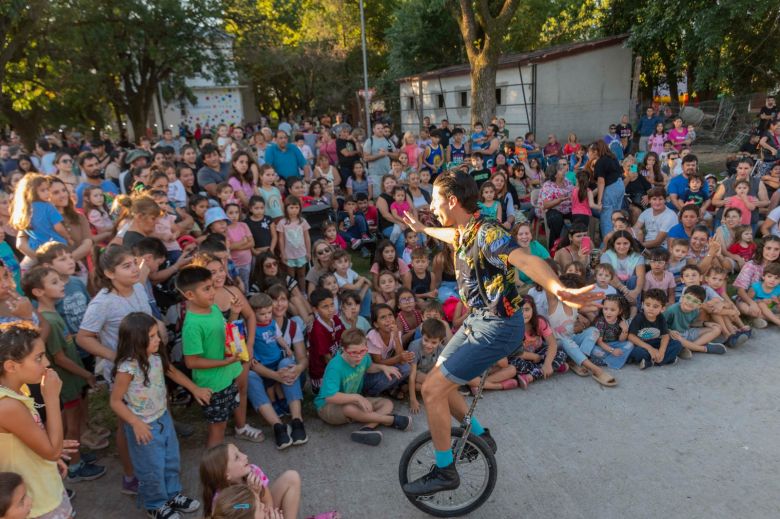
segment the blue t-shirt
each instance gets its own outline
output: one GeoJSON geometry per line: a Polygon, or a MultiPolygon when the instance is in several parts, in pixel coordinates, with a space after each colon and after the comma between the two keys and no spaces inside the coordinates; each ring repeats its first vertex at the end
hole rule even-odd
{"type": "Polygon", "coordinates": [[[762,285],[763,284],[759,281],[752,284],[751,287],[754,291],[756,300],[765,300],[770,299],[773,297],[780,297],[780,285],[774,288],[771,292],[767,292],[763,289],[762,285]]]}
{"type": "Polygon", "coordinates": [[[299,169],[304,167],[307,163],[301,151],[294,145],[287,145],[283,152],[276,144],[272,144],[266,148],[265,157],[265,163],[271,165],[279,176],[286,179],[291,177],[300,176],[299,169]]]}
{"type": "Polygon", "coordinates": [[[65,284],[65,296],[54,305],[60,316],[64,319],[67,329],[70,334],[77,334],[90,301],[90,297],[85,285],[81,280],[72,275],[65,284]]]}
{"type": "Polygon", "coordinates": [[[275,321],[271,320],[267,325],[257,325],[256,329],[254,345],[254,358],[266,367],[273,366],[281,360],[283,355],[282,351],[276,339],[280,335],[277,327],[275,321]]]}
{"type": "MultiPolygon", "coordinates": [[[[667,193],[670,197],[673,194],[677,195],[681,200],[685,200],[686,193],[688,192],[688,179],[682,174],[674,177],[670,180],[667,186],[667,193]]],[[[700,193],[705,197],[705,199],[709,198],[709,190],[707,185],[705,182],[702,186],[700,193]]]]}
{"type": "Polygon", "coordinates": [[[30,227],[25,231],[29,238],[29,247],[34,250],[50,241],[56,241],[64,244],[68,243],[60,234],[55,231],[54,226],[63,220],[62,216],[50,202],[36,201],[32,203],[32,213],[30,223],[30,227]]]}
{"type": "MultiPolygon", "coordinates": [[[[103,180],[99,186],[104,193],[108,192],[116,196],[119,192],[117,187],[115,183],[109,180],[103,180]]],[[[86,182],[82,182],[76,187],[75,192],[77,196],[77,207],[81,209],[83,202],[83,193],[86,188],[93,185],[86,182]]]]}
{"type": "Polygon", "coordinates": [[[319,393],[315,398],[315,405],[318,410],[325,406],[327,398],[337,393],[358,394],[362,391],[365,373],[372,363],[370,355],[365,355],[363,359],[357,366],[353,367],[343,358],[343,354],[337,355],[327,364],[319,393]]]}
{"type": "Polygon", "coordinates": [[[671,228],[666,237],[676,239],[678,238],[685,239],[690,239],[690,236],[686,232],[683,225],[680,222],[671,228]]]}
{"type": "Polygon", "coordinates": [[[13,251],[8,243],[4,241],[0,241],[0,258],[8,269],[12,274],[16,285],[17,292],[22,295],[24,295],[21,288],[20,265],[13,252],[13,251]]]}

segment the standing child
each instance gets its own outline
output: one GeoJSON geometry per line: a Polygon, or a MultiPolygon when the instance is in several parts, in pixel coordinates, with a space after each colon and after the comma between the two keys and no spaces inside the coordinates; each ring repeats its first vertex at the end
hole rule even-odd
{"type": "Polygon", "coordinates": [[[629,327],[629,340],[634,346],[629,355],[629,360],[638,363],[640,371],[655,365],[675,364],[682,347],[679,341],[671,339],[663,311],[667,296],[661,289],[651,289],[644,293],[642,309],[632,321],[629,327]]]}
{"type": "Polygon", "coordinates": [[[275,252],[278,237],[275,226],[271,218],[265,214],[265,202],[261,196],[253,195],[249,200],[248,205],[249,213],[244,222],[248,227],[252,235],[254,244],[252,249],[252,255],[256,257],[265,252],[275,252]]]}
{"type": "MultiPolygon", "coordinates": [[[[64,434],[66,439],[78,442],[81,436],[81,427],[84,420],[81,398],[86,386],[96,387],[96,376],[85,369],[72,338],[63,319],[57,312],[55,306],[56,302],[64,298],[65,292],[65,285],[58,273],[50,267],[36,266],[26,273],[22,282],[25,293],[32,299],[37,301],[40,314],[49,324],[50,329],[46,342],[47,357],[62,381],[62,389],[60,395],[63,410],[64,434]]],[[[104,466],[85,463],[81,458],[81,453],[77,449],[71,456],[68,472],[68,482],[90,481],[102,477],[107,470],[104,466]]]]}
{"type": "Polygon", "coordinates": [[[576,176],[577,184],[571,195],[572,217],[572,223],[579,223],[588,226],[593,215],[593,209],[601,211],[601,205],[595,203],[593,190],[588,187],[590,182],[590,173],[582,169],[576,176]]]}
{"type": "Polygon", "coordinates": [[[628,340],[628,333],[629,327],[627,319],[629,315],[629,304],[622,296],[616,294],[605,297],[599,314],[594,321],[593,325],[600,333],[590,359],[596,364],[608,366],[612,369],[619,369],[624,366],[633,347],[628,340]]]}
{"type": "MultiPolygon", "coordinates": [[[[403,222],[404,215],[408,213],[416,217],[416,213],[407,198],[407,193],[405,188],[398,186],[393,189],[393,203],[391,203],[390,208],[393,217],[403,222]]],[[[395,223],[393,227],[389,240],[394,243],[395,243],[400,236],[403,230],[407,227],[403,224],[395,223]]]]}
{"type": "Polygon", "coordinates": [[[226,206],[225,210],[230,223],[227,227],[227,231],[228,245],[231,257],[245,289],[249,287],[249,280],[252,264],[252,252],[255,246],[253,236],[251,231],[246,223],[240,221],[240,208],[238,204],[231,203],[226,206]]]}
{"type": "Polygon", "coordinates": [[[671,254],[664,248],[658,247],[649,251],[650,274],[646,276],[644,286],[644,293],[651,289],[659,289],[667,294],[667,304],[673,304],[675,300],[675,294],[676,286],[674,274],[666,268],[671,254]]]}
{"type": "Polygon", "coordinates": [[[15,472],[23,478],[29,494],[35,497],[29,515],[36,518],[57,519],[72,517],[73,510],[58,470],[57,462],[62,454],[64,441],[62,415],[60,409],[60,394],[62,382],[56,372],[48,367],[44,343],[37,328],[28,323],[19,321],[0,325],[0,382],[0,453],[0,471],[15,472]],[[40,384],[43,401],[47,411],[45,427],[36,409],[36,405],[27,388],[28,384],[40,384]]]}
{"type": "Polygon", "coordinates": [[[94,229],[93,233],[95,242],[104,246],[113,235],[114,231],[114,223],[110,216],[110,212],[105,200],[105,197],[100,186],[88,186],[83,193],[83,212],[86,216],[90,224],[94,229]]]}
{"type": "Polygon", "coordinates": [[[760,309],[764,319],[776,325],[780,326],[780,319],[774,311],[777,305],[780,301],[780,264],[774,262],[769,264],[764,268],[761,280],[753,283],[748,291],[748,296],[753,299],[760,309]]]}
{"type": "Polygon", "coordinates": [[[536,305],[532,297],[524,295],[522,309],[525,327],[521,353],[510,357],[509,362],[516,370],[517,385],[513,384],[508,385],[502,384],[503,388],[520,387],[527,390],[529,384],[536,380],[546,379],[555,372],[564,373],[568,371],[567,358],[566,353],[558,347],[555,335],[548,321],[538,313],[536,305]]]}
{"type": "Polygon", "coordinates": [[[242,373],[240,359],[226,351],[225,328],[225,318],[215,304],[215,291],[211,273],[207,268],[191,265],[181,269],[176,279],[176,287],[186,300],[186,310],[182,330],[183,353],[186,366],[192,370],[192,377],[197,386],[211,391],[211,398],[202,408],[208,425],[207,436],[207,448],[223,442],[228,419],[239,407],[239,390],[236,381],[242,373]]]}
{"type": "Polygon", "coordinates": [[[24,232],[28,237],[29,252],[22,250],[29,258],[35,257],[33,251],[48,241],[56,241],[66,244],[73,244],[73,241],[64,224],[62,216],[49,201],[49,179],[41,175],[28,173],[22,179],[17,186],[11,206],[10,224],[19,232],[24,232]]]}
{"type": "MultiPolygon", "coordinates": [[[[297,519],[300,505],[301,489],[300,475],[294,470],[285,471],[273,483],[259,466],[249,463],[248,456],[232,444],[221,444],[209,448],[203,456],[199,468],[201,486],[203,490],[203,503],[205,516],[211,518],[217,496],[228,487],[239,484],[248,484],[260,498],[265,507],[274,511],[280,508],[285,519],[297,519]]],[[[277,514],[264,517],[279,517],[277,514]]]]}
{"type": "Polygon", "coordinates": [[[480,210],[480,214],[485,217],[492,218],[502,222],[502,210],[501,203],[495,199],[496,193],[494,185],[490,182],[485,182],[480,189],[478,206],[480,210]]]}
{"type": "Polygon", "coordinates": [[[260,185],[258,188],[259,193],[265,201],[265,214],[274,221],[284,215],[282,204],[282,198],[280,190],[274,185],[278,178],[277,174],[271,166],[266,164],[260,167],[260,185]]]}
{"type": "Polygon", "coordinates": [[[393,413],[393,403],[388,398],[361,396],[367,376],[383,376],[390,382],[401,377],[399,370],[393,366],[373,363],[368,353],[367,338],[361,330],[351,329],[344,333],[342,350],[332,360],[325,371],[321,389],[315,400],[318,416],[325,422],[332,425],[343,425],[354,421],[365,425],[351,433],[351,440],[365,445],[378,446],[384,436],[377,428],[382,425],[405,431],[411,430],[412,422],[410,417],[393,413]]]}
{"type": "Polygon", "coordinates": [[[417,391],[422,390],[422,386],[427,376],[436,364],[439,356],[445,345],[444,341],[446,337],[446,325],[437,319],[428,319],[421,324],[422,338],[412,341],[408,349],[416,356],[411,364],[411,369],[409,377],[409,402],[410,412],[414,414],[419,413],[420,407],[417,397],[417,391]]]}
{"type": "Polygon", "coordinates": [[[311,380],[312,390],[316,395],[319,391],[326,366],[337,353],[344,328],[336,312],[333,295],[329,290],[322,288],[317,288],[310,294],[310,301],[315,313],[315,318],[309,336],[309,373],[311,380]]]}
{"type": "Polygon", "coordinates": [[[167,399],[165,377],[189,390],[201,405],[207,405],[212,395],[211,389],[199,387],[170,363],[160,337],[157,321],[149,315],[135,311],[124,318],[119,329],[119,343],[114,371],[115,383],[111,393],[110,404],[112,409],[123,421],[133,467],[139,481],[139,500],[151,519],[174,519],[179,517],[178,512],[190,513],[200,509],[200,502],[181,494],[179,445],[171,416],[166,405],[167,399]]]}
{"type": "Polygon", "coordinates": [[[740,225],[735,228],[733,232],[734,236],[734,241],[728,248],[728,252],[737,256],[743,260],[743,263],[751,260],[755,255],[757,246],[753,240],[753,232],[750,225],[740,225]]]}
{"type": "Polygon", "coordinates": [[[415,295],[410,289],[403,287],[396,292],[396,306],[397,312],[396,322],[401,334],[403,346],[407,347],[411,341],[417,328],[422,324],[423,320],[421,312],[417,309],[415,295]]]}
{"type": "Polygon", "coordinates": [[[279,245],[281,260],[285,264],[290,275],[296,277],[300,286],[304,286],[307,263],[311,260],[311,245],[309,233],[310,226],[306,220],[300,217],[301,209],[301,203],[297,197],[289,195],[284,202],[285,217],[277,221],[277,230],[279,237],[279,245]]]}
{"type": "Polygon", "coordinates": [[[308,441],[302,419],[301,408],[303,397],[300,379],[294,368],[296,364],[291,345],[284,337],[273,316],[274,301],[269,295],[261,293],[251,297],[250,304],[256,315],[257,325],[252,359],[250,364],[248,397],[252,406],[273,428],[277,449],[282,450],[292,445],[301,445],[308,441]],[[282,425],[279,415],[282,410],[282,403],[276,399],[276,384],[280,384],[287,405],[293,418],[290,425],[282,425]]]}

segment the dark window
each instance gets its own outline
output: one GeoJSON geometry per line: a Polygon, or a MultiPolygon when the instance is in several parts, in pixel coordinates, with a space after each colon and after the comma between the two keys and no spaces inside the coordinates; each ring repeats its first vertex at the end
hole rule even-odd
{"type": "Polygon", "coordinates": [[[415,107],[415,98],[412,96],[411,96],[407,98],[408,102],[408,109],[413,110],[415,107]]]}
{"type": "Polygon", "coordinates": [[[445,105],[445,99],[443,94],[438,94],[437,97],[437,102],[438,108],[443,108],[445,105]]]}
{"type": "Polygon", "coordinates": [[[468,105],[468,93],[464,91],[460,93],[460,106],[463,107],[467,107],[468,105]]]}
{"type": "Polygon", "coordinates": [[[497,88],[496,91],[495,96],[496,94],[496,104],[498,105],[502,104],[502,90],[501,88],[497,88]]]}

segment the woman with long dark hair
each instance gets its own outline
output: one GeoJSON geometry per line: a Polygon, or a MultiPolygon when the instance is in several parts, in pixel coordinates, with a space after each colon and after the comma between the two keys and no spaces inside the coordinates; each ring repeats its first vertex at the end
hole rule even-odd
{"type": "Polygon", "coordinates": [[[600,213],[600,221],[601,235],[606,236],[612,229],[611,215],[622,208],[625,191],[623,180],[623,171],[616,157],[609,149],[606,143],[601,139],[592,143],[588,150],[589,160],[594,162],[593,168],[597,186],[597,203],[603,207],[600,213]]]}

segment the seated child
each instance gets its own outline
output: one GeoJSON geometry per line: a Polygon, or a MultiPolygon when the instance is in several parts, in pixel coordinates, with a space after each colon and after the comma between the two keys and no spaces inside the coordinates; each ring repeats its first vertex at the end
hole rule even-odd
{"type": "Polygon", "coordinates": [[[20,475],[14,472],[0,472],[0,519],[28,519],[32,507],[32,500],[24,481],[20,475]]]}
{"type": "MultiPolygon", "coordinates": [[[[445,318],[445,316],[442,303],[435,299],[430,299],[422,307],[422,312],[423,322],[429,319],[438,319],[445,327],[445,335],[444,344],[447,344],[452,336],[452,331],[449,324],[445,318]]],[[[422,329],[420,325],[417,329],[413,338],[415,340],[422,338],[422,329]]]]}
{"type": "Polygon", "coordinates": [[[341,250],[346,251],[347,247],[347,244],[343,237],[339,235],[336,224],[330,221],[327,221],[322,224],[322,230],[324,239],[332,246],[334,250],[341,250]]]}
{"type": "Polygon", "coordinates": [[[689,263],[688,254],[690,250],[690,245],[687,239],[682,238],[678,239],[673,239],[671,245],[670,256],[667,269],[673,274],[675,282],[675,301],[681,295],[684,284],[682,283],[681,274],[683,267],[689,263]]]}
{"type": "Polygon", "coordinates": [[[260,497],[260,501],[267,507],[274,510],[281,509],[284,517],[296,518],[300,507],[301,481],[298,471],[286,470],[273,483],[260,467],[249,463],[247,455],[239,450],[234,444],[223,443],[207,449],[201,460],[199,471],[203,497],[204,517],[212,517],[217,499],[223,491],[234,485],[246,484],[260,497]]]}
{"type": "Polygon", "coordinates": [[[529,384],[536,380],[546,379],[554,373],[564,373],[568,371],[568,367],[566,353],[558,347],[555,335],[547,320],[538,314],[537,308],[532,297],[524,296],[522,309],[525,326],[525,332],[521,354],[509,356],[509,363],[515,370],[516,379],[508,379],[501,385],[507,388],[512,386],[527,389],[529,384]]]}
{"type": "Polygon", "coordinates": [[[361,302],[361,296],[355,291],[342,289],[339,293],[339,297],[341,304],[339,315],[345,330],[357,328],[366,333],[371,329],[370,324],[367,319],[359,314],[361,302]]]}
{"type": "Polygon", "coordinates": [[[402,338],[402,343],[404,347],[408,347],[408,345],[412,340],[417,328],[422,325],[423,319],[422,314],[417,308],[415,302],[415,297],[410,289],[403,287],[396,292],[396,304],[397,314],[396,323],[402,338]]]}
{"type": "Polygon", "coordinates": [[[360,315],[364,317],[370,316],[372,296],[370,286],[370,281],[365,277],[358,275],[352,268],[352,262],[351,257],[348,252],[344,250],[336,249],[333,254],[333,260],[334,274],[339,290],[348,290],[357,292],[360,298],[360,315]]]}
{"type": "Polygon", "coordinates": [[[342,337],[342,349],[332,360],[325,370],[320,390],[315,399],[318,416],[325,422],[332,425],[340,425],[352,422],[357,422],[364,425],[351,433],[351,439],[355,442],[373,446],[380,445],[383,436],[381,431],[377,430],[379,424],[406,431],[411,429],[412,421],[410,417],[393,413],[393,403],[389,399],[376,397],[365,397],[361,395],[366,374],[375,374],[390,379],[400,380],[401,374],[397,368],[393,366],[373,363],[368,353],[367,338],[360,329],[352,329],[345,332],[342,337]]]}
{"type": "Polygon", "coordinates": [[[327,364],[335,356],[338,351],[344,327],[336,313],[333,295],[329,290],[322,288],[316,288],[310,296],[310,301],[315,313],[315,319],[309,333],[309,373],[312,389],[315,395],[319,392],[327,364]]]}
{"type": "MultiPolygon", "coordinates": [[[[369,227],[365,215],[358,210],[358,205],[353,197],[348,195],[344,200],[343,211],[339,211],[337,217],[340,235],[345,242],[348,242],[353,250],[359,249],[363,244],[371,241],[369,234],[369,227]]],[[[364,195],[366,193],[357,193],[364,195]]]]}
{"type": "Polygon", "coordinates": [[[670,257],[670,252],[661,247],[657,247],[648,251],[650,268],[650,272],[646,275],[643,292],[653,289],[659,289],[663,291],[667,294],[667,304],[672,304],[675,300],[676,285],[674,275],[667,267],[670,257]]]}
{"type": "Polygon", "coordinates": [[[612,265],[608,263],[601,263],[595,267],[595,277],[596,291],[603,292],[605,296],[613,295],[617,294],[617,289],[612,284],[613,279],[615,279],[615,271],[612,265]]]}
{"type": "Polygon", "coordinates": [[[403,231],[404,243],[405,245],[401,257],[402,260],[406,265],[410,266],[412,262],[412,254],[415,249],[419,247],[418,235],[412,228],[408,228],[403,231]]]}
{"type": "Polygon", "coordinates": [[[371,360],[376,364],[396,367],[399,372],[400,376],[394,380],[377,373],[368,375],[365,380],[363,392],[370,396],[377,396],[386,391],[394,392],[399,399],[403,398],[403,393],[400,387],[407,379],[411,370],[410,364],[414,361],[414,355],[410,352],[404,350],[402,338],[392,310],[388,305],[378,304],[372,308],[372,320],[374,328],[366,336],[368,347],[368,351],[371,356],[371,360]]]}
{"type": "Polygon", "coordinates": [[[447,326],[439,320],[434,318],[424,321],[421,325],[422,338],[410,342],[409,351],[415,355],[415,359],[411,364],[411,369],[409,379],[409,404],[411,413],[415,414],[419,412],[420,406],[417,397],[417,391],[422,389],[422,385],[427,376],[436,364],[439,355],[444,348],[447,326]]]}
{"type": "Polygon", "coordinates": [[[756,243],[753,240],[753,232],[750,225],[740,225],[734,229],[734,239],[727,249],[729,253],[731,253],[739,257],[746,262],[751,260],[754,258],[757,247],[756,243]]]}
{"type": "Polygon", "coordinates": [[[705,277],[705,286],[714,290],[720,297],[722,301],[720,308],[715,308],[710,312],[714,321],[720,325],[723,331],[724,335],[728,337],[726,344],[730,346],[738,346],[742,344],[752,336],[752,332],[750,327],[744,324],[740,317],[740,312],[733,300],[727,295],[726,288],[727,274],[725,270],[718,267],[711,267],[705,277]]]}
{"type": "Polygon", "coordinates": [[[630,314],[628,300],[617,294],[605,296],[599,315],[594,320],[593,325],[600,333],[590,358],[596,365],[605,365],[612,369],[619,369],[624,366],[633,347],[628,340],[629,325],[627,320],[630,314]]]}
{"type": "Polygon", "coordinates": [[[293,369],[296,363],[290,346],[282,336],[282,332],[273,318],[274,301],[270,295],[261,293],[251,297],[249,302],[256,316],[256,329],[254,340],[253,357],[250,362],[247,396],[251,405],[273,428],[277,450],[283,450],[292,445],[302,445],[308,441],[301,415],[301,406],[303,398],[299,374],[293,369]],[[280,402],[276,400],[275,388],[279,383],[293,418],[289,426],[282,423],[279,417],[281,411],[280,402]]]}
{"type": "Polygon", "coordinates": [[[629,332],[628,339],[634,346],[629,355],[629,361],[638,363],[641,371],[654,365],[675,364],[682,347],[679,341],[671,339],[665,318],[662,312],[668,296],[661,289],[650,289],[643,294],[642,308],[629,325],[629,332]]]}
{"type": "Polygon", "coordinates": [[[706,353],[723,354],[726,350],[725,345],[712,341],[720,335],[721,331],[720,326],[713,322],[705,322],[705,327],[693,327],[694,322],[699,319],[702,305],[706,297],[706,290],[701,285],[691,285],[686,287],[680,301],[669,306],[664,310],[663,315],[666,321],[671,339],[679,341],[683,347],[678,356],[685,359],[691,359],[691,351],[706,353]]]}
{"type": "Polygon", "coordinates": [[[340,306],[339,293],[339,286],[335,275],[331,272],[327,272],[321,275],[317,281],[316,287],[325,289],[331,293],[336,314],[338,314],[340,306]]]}
{"type": "Polygon", "coordinates": [[[372,293],[372,297],[374,305],[381,304],[387,304],[391,309],[395,310],[395,294],[398,287],[398,283],[396,278],[391,271],[384,270],[380,272],[378,279],[378,290],[372,293]]]}
{"type": "Polygon", "coordinates": [[[427,250],[422,247],[415,247],[411,252],[411,267],[410,271],[411,277],[411,290],[419,300],[424,301],[437,298],[438,291],[433,282],[432,274],[429,269],[429,260],[427,250]]]}
{"type": "Polygon", "coordinates": [[[749,195],[750,183],[744,179],[735,181],[734,186],[735,195],[726,198],[726,202],[725,207],[729,208],[734,207],[740,210],[741,214],[741,219],[740,223],[743,225],[751,225],[752,212],[760,206],[768,204],[761,204],[758,199],[754,196],[749,195]]]}
{"type": "Polygon", "coordinates": [[[780,264],[773,262],[766,265],[760,282],[754,282],[748,291],[749,297],[755,301],[761,311],[761,315],[769,322],[774,324],[780,326],[780,319],[775,312],[776,306],[780,301],[780,264]]]}

